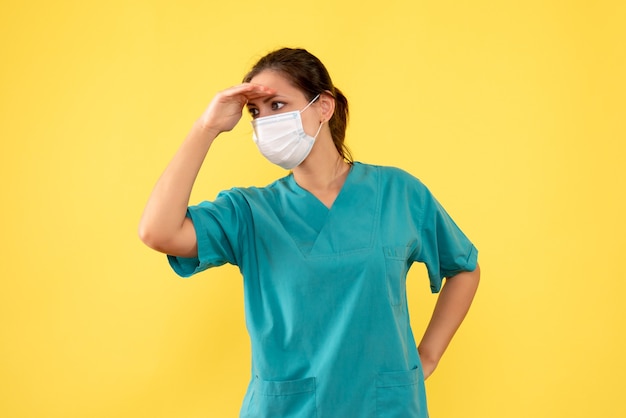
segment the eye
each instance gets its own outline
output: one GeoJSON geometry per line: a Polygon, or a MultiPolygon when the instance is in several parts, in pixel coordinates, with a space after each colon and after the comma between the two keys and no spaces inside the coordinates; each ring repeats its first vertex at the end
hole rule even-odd
{"type": "Polygon", "coordinates": [[[259,115],[259,110],[257,108],[249,107],[248,110],[250,114],[253,118],[259,115]]]}
{"type": "Polygon", "coordinates": [[[286,103],[282,102],[276,101],[271,103],[271,107],[273,111],[279,110],[286,105],[284,104],[286,103]]]}

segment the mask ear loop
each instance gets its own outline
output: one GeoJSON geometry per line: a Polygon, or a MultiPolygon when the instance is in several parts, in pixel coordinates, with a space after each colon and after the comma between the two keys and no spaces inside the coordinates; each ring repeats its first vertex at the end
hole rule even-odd
{"type": "MultiPolygon", "coordinates": [[[[308,108],[319,98],[321,94],[317,94],[300,112],[301,113],[302,113],[308,108]]],[[[322,121],[321,120],[320,125],[315,135],[313,137],[315,141],[320,132],[324,123],[326,122],[322,121]]]]}
{"type": "Polygon", "coordinates": [[[320,132],[325,122],[321,120],[320,125],[316,133],[313,138],[316,139],[320,132]]]}
{"type": "Polygon", "coordinates": [[[317,94],[300,112],[301,113],[302,113],[314,103],[320,96],[320,94],[317,94]]]}

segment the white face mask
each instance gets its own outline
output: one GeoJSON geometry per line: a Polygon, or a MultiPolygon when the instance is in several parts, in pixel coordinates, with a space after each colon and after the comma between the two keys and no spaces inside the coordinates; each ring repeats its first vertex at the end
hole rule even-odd
{"type": "Polygon", "coordinates": [[[320,125],[317,132],[314,137],[307,135],[304,130],[301,118],[301,113],[305,111],[308,107],[318,99],[318,94],[305,108],[300,111],[293,111],[259,118],[255,119],[251,122],[254,130],[253,139],[262,154],[271,162],[280,166],[285,169],[289,170],[299,165],[308,156],[321,129],[323,122],[320,125]]]}

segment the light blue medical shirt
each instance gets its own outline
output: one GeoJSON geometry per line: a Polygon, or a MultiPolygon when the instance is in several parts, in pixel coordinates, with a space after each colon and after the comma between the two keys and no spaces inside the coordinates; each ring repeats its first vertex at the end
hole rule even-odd
{"type": "Polygon", "coordinates": [[[244,278],[245,313],[252,351],[252,375],[241,410],[241,417],[354,418],[428,418],[422,369],[410,325],[405,286],[407,272],[414,261],[426,263],[432,292],[440,291],[443,278],[476,268],[477,250],[421,182],[401,169],[354,163],[341,191],[330,209],[296,183],[291,174],[263,188],[236,188],[220,193],[215,201],[192,206],[188,211],[196,229],[199,255],[192,259],[169,256],[170,264],[177,274],[187,277],[211,267],[229,263],[238,266],[244,278]]]}

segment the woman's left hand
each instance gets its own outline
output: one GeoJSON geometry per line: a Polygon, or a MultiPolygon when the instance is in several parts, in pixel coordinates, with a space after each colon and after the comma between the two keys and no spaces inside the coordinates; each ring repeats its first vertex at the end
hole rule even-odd
{"type": "Polygon", "coordinates": [[[424,380],[428,379],[432,374],[435,370],[438,364],[438,361],[433,360],[420,355],[421,365],[422,363],[422,369],[424,377],[424,380]]]}

